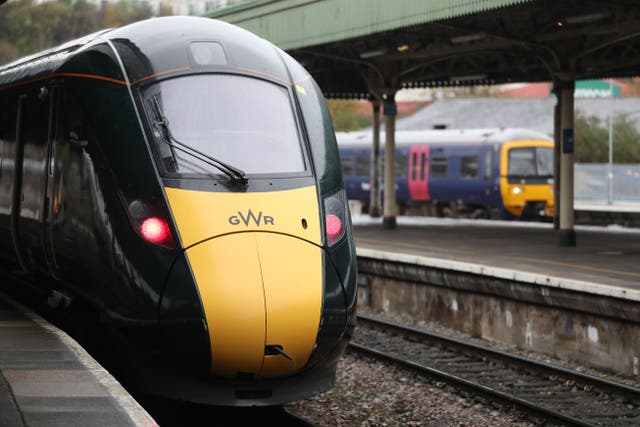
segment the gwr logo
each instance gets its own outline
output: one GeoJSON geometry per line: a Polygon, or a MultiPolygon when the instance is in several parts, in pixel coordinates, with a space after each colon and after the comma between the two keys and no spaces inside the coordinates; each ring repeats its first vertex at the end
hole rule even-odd
{"type": "Polygon", "coordinates": [[[273,216],[263,215],[262,211],[260,211],[257,216],[250,209],[245,216],[242,212],[238,211],[238,215],[233,215],[228,218],[229,223],[232,225],[238,225],[243,222],[245,226],[249,226],[252,221],[256,226],[265,225],[275,225],[273,216]]]}

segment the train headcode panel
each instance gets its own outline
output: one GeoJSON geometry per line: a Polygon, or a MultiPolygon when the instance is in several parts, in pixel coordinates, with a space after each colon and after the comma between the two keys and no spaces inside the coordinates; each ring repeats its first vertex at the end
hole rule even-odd
{"type": "Polygon", "coordinates": [[[185,16],[155,18],[114,29],[100,31],[0,67],[0,260],[35,286],[64,296],[71,310],[90,314],[89,333],[114,342],[113,348],[124,360],[122,376],[130,386],[146,393],[217,405],[255,406],[281,404],[326,391],[334,385],[336,365],[351,337],[355,322],[357,272],[354,241],[335,134],[322,92],[306,70],[294,59],[274,45],[237,26],[211,19],[185,16]]]}

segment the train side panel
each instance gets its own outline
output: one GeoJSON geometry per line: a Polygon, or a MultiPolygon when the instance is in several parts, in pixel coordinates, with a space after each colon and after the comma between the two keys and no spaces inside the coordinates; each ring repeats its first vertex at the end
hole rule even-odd
{"type": "Polygon", "coordinates": [[[484,146],[480,144],[456,145],[449,146],[442,144],[433,144],[431,148],[429,186],[429,193],[434,203],[447,204],[449,209],[455,209],[464,212],[475,212],[475,216],[484,216],[491,202],[491,178],[489,174],[485,173],[487,169],[484,146]]]}
{"type": "MultiPolygon", "coordinates": [[[[536,147],[549,147],[553,144],[542,135],[522,130],[497,130],[494,137],[487,139],[491,132],[478,132],[478,138],[463,142],[454,138],[469,137],[465,132],[442,134],[437,137],[450,138],[451,142],[420,140],[421,136],[412,135],[414,142],[397,142],[397,156],[407,158],[407,162],[397,170],[396,189],[396,198],[398,206],[430,207],[429,212],[442,216],[460,216],[476,218],[547,218],[553,216],[552,175],[548,170],[550,162],[549,152],[538,152],[536,147]],[[531,156],[528,161],[539,162],[532,167],[543,170],[525,176],[516,176],[509,172],[511,165],[524,161],[517,156],[531,156]],[[508,140],[508,135],[514,135],[518,139],[508,140]]],[[[360,201],[367,207],[369,200],[367,178],[363,173],[369,165],[363,162],[370,158],[370,147],[360,143],[357,147],[345,146],[341,148],[346,158],[345,180],[350,199],[360,201]],[[360,173],[355,175],[351,166],[353,154],[356,150],[361,159],[360,173]]]]}

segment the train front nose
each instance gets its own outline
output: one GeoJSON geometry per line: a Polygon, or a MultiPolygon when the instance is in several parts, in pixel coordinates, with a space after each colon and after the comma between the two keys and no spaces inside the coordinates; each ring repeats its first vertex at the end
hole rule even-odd
{"type": "Polygon", "coordinates": [[[317,339],[323,300],[323,254],[317,193],[314,186],[289,190],[239,193],[211,192],[166,188],[168,199],[197,289],[206,320],[210,344],[212,372],[229,377],[272,377],[292,374],[302,369],[309,359],[317,339]]]}
{"type": "Polygon", "coordinates": [[[232,376],[249,375],[259,377],[266,377],[290,374],[302,369],[310,357],[316,338],[320,319],[322,296],[322,256],[320,248],[303,240],[277,233],[247,232],[220,236],[196,245],[186,251],[198,286],[206,317],[210,338],[212,371],[219,375],[232,376]]]}

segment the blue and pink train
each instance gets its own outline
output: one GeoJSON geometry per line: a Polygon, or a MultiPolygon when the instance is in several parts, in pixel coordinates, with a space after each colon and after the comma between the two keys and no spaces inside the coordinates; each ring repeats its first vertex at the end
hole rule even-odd
{"type": "MultiPolygon", "coordinates": [[[[554,213],[553,174],[553,140],[547,135],[527,129],[509,128],[492,129],[456,129],[413,131],[397,131],[395,160],[396,172],[396,197],[399,214],[417,209],[424,214],[439,216],[512,219],[516,218],[549,220],[554,213]]],[[[364,213],[369,209],[372,163],[372,131],[338,132],[337,136],[348,200],[361,201],[364,213]]],[[[384,164],[384,131],[381,135],[381,163],[384,164]]],[[[380,176],[384,176],[382,165],[380,176]]],[[[382,182],[381,193],[385,190],[382,182]]]]}

